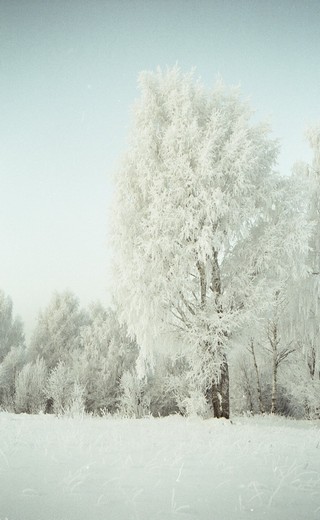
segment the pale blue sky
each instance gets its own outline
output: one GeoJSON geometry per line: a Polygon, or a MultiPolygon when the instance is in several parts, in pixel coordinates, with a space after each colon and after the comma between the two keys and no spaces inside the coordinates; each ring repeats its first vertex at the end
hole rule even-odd
{"type": "Polygon", "coordinates": [[[228,84],[240,84],[244,96],[250,99],[259,119],[269,117],[275,135],[283,145],[278,168],[288,174],[294,161],[310,157],[303,133],[307,125],[320,119],[320,1],[256,0],[127,0],[0,0],[0,287],[13,298],[15,312],[21,315],[29,334],[40,308],[46,306],[54,290],[71,289],[84,305],[93,300],[108,301],[108,278],[110,259],[108,240],[108,209],[112,193],[112,175],[125,148],[130,122],[130,108],[137,95],[136,82],[139,71],[178,63],[185,72],[194,66],[206,86],[211,87],[219,73],[228,84]]]}

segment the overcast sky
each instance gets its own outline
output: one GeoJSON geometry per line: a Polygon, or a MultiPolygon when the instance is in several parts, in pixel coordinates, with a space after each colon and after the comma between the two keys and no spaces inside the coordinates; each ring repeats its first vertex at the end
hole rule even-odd
{"type": "Polygon", "coordinates": [[[257,111],[258,119],[269,118],[275,135],[283,145],[278,168],[287,175],[296,160],[308,160],[310,156],[304,137],[305,126],[320,119],[320,0],[255,0],[95,0],[0,0],[0,288],[13,299],[15,313],[21,314],[29,335],[40,309],[47,305],[54,290],[70,289],[79,297],[82,305],[98,299],[107,304],[111,253],[108,244],[108,212],[113,190],[112,177],[121,155],[125,151],[130,119],[130,109],[137,96],[136,80],[140,71],[179,64],[185,72],[194,67],[206,86],[211,87],[219,73],[227,84],[241,84],[243,94],[257,111]]]}

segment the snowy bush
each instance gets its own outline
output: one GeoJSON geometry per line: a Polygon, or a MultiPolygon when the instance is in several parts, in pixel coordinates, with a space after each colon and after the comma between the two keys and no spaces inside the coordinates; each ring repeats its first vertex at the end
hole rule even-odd
{"type": "Polygon", "coordinates": [[[84,401],[85,388],[81,386],[78,382],[73,383],[71,392],[68,400],[64,408],[62,408],[63,415],[71,417],[82,417],[85,413],[85,399],[84,401]]]}
{"type": "Polygon", "coordinates": [[[120,385],[121,393],[119,408],[119,413],[125,417],[129,417],[140,418],[150,414],[150,399],[144,392],[146,385],[145,381],[138,378],[135,372],[126,371],[122,376],[120,385]]]}
{"type": "Polygon", "coordinates": [[[179,407],[183,414],[190,417],[197,416],[201,417],[206,418],[210,416],[210,408],[206,398],[202,391],[198,390],[194,390],[179,403],[179,407]]]}
{"type": "Polygon", "coordinates": [[[320,418],[320,379],[317,377],[312,377],[308,366],[302,352],[299,358],[291,368],[290,374],[287,375],[287,383],[295,405],[298,411],[296,415],[298,415],[307,419],[315,419],[320,418]]]}
{"type": "Polygon", "coordinates": [[[61,360],[56,367],[51,371],[48,381],[47,388],[47,399],[51,399],[53,412],[57,415],[63,414],[65,409],[70,405],[72,399],[73,385],[74,383],[70,368],[63,362],[61,360]]]}
{"type": "Polygon", "coordinates": [[[51,405],[53,411],[57,416],[64,415],[73,417],[78,416],[82,416],[85,412],[85,388],[77,379],[72,369],[63,362],[60,362],[55,369],[52,370],[48,380],[46,396],[51,405]]]}
{"type": "Polygon", "coordinates": [[[46,364],[42,358],[38,358],[34,364],[29,362],[23,367],[16,380],[15,387],[15,409],[17,413],[29,413],[36,414],[45,410],[46,402],[46,392],[47,370],[46,364]]]}
{"type": "Polygon", "coordinates": [[[157,355],[153,372],[149,374],[146,379],[146,387],[145,392],[147,392],[150,399],[150,411],[153,416],[166,416],[181,412],[178,403],[188,395],[188,385],[186,381],[186,375],[187,365],[184,359],[173,360],[167,357],[157,355]]]}

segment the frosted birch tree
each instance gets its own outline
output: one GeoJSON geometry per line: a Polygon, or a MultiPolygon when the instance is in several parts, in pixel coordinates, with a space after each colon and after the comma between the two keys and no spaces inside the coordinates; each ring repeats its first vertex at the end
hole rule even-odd
{"type": "Polygon", "coordinates": [[[309,214],[309,219],[314,222],[313,232],[309,240],[310,249],[308,261],[309,275],[300,298],[300,305],[304,310],[304,339],[307,349],[307,360],[310,373],[312,378],[320,379],[320,351],[319,346],[320,324],[320,311],[319,307],[320,299],[320,125],[309,129],[307,135],[314,154],[313,162],[307,169],[309,180],[310,197],[309,214]]]}
{"type": "Polygon", "coordinates": [[[278,151],[278,144],[271,139],[267,125],[256,125],[251,122],[252,111],[247,103],[243,102],[237,89],[229,89],[219,82],[213,90],[207,90],[189,74],[183,75],[177,68],[165,72],[141,73],[139,80],[141,96],[135,107],[133,127],[130,144],[117,179],[113,235],[115,255],[115,294],[122,320],[126,321],[130,333],[135,336],[140,347],[140,361],[148,360],[151,364],[154,350],[166,347],[173,350],[182,347],[189,360],[192,384],[205,395],[216,417],[229,417],[229,389],[228,356],[231,338],[237,330],[259,313],[272,285],[270,274],[289,268],[297,254],[305,254],[305,228],[299,221],[301,217],[288,201],[288,193],[295,190],[273,172],[278,151]]]}
{"type": "Polygon", "coordinates": [[[311,165],[302,164],[296,170],[306,181],[307,191],[306,195],[308,210],[308,220],[313,225],[309,240],[309,249],[307,261],[308,276],[302,279],[299,284],[294,285],[291,290],[293,306],[291,310],[292,316],[292,326],[296,339],[300,345],[305,364],[300,371],[299,377],[294,392],[297,398],[303,399],[307,416],[320,415],[320,346],[319,342],[320,332],[320,124],[308,129],[307,136],[314,155],[311,165]],[[304,373],[304,377],[300,376],[304,373]]]}

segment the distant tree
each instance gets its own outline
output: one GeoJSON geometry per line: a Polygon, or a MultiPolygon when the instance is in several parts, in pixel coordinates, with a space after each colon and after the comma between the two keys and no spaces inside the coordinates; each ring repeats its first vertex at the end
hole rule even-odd
{"type": "Polygon", "coordinates": [[[307,249],[304,218],[295,205],[299,199],[290,180],[282,179],[273,172],[278,149],[264,125],[255,126],[250,122],[251,110],[240,98],[238,91],[227,89],[220,82],[213,91],[207,91],[189,75],[184,75],[176,68],[165,73],[141,73],[139,80],[142,97],[135,110],[135,122],[129,149],[117,178],[114,225],[115,273],[115,292],[122,320],[128,324],[129,333],[136,337],[140,348],[140,361],[151,360],[153,351],[178,345],[188,356],[194,395],[205,394],[216,417],[229,417],[229,374],[228,357],[231,339],[239,329],[253,320],[268,301],[273,282],[271,273],[289,270],[294,262],[299,271],[298,255],[303,255],[307,249]]]}
{"type": "Polygon", "coordinates": [[[15,386],[16,378],[26,362],[26,350],[24,346],[17,347],[13,347],[7,354],[0,366],[0,406],[12,412],[14,408],[15,390],[15,386]]]}
{"type": "Polygon", "coordinates": [[[0,291],[0,363],[1,363],[11,348],[23,346],[25,340],[23,330],[23,325],[19,317],[13,317],[13,306],[11,298],[5,295],[1,289],[0,291]]]}
{"type": "Polygon", "coordinates": [[[79,301],[72,293],[68,292],[54,294],[50,303],[46,309],[39,314],[38,321],[30,341],[29,356],[31,361],[35,361],[39,356],[44,359],[49,370],[57,366],[60,361],[66,362],[72,357],[72,353],[81,347],[80,330],[87,322],[87,317],[84,311],[79,308],[79,301]]]}

